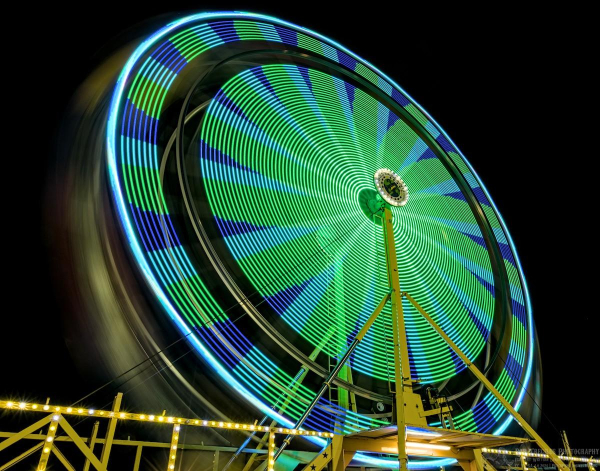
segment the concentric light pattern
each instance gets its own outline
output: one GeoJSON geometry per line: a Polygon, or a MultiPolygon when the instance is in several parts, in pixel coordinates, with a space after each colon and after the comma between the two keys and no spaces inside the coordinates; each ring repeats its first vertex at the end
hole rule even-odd
{"type": "MultiPolygon", "coordinates": [[[[373,175],[380,167],[395,170],[407,185],[411,196],[407,206],[393,208],[401,286],[423,306],[471,359],[478,358],[489,338],[500,297],[507,295],[511,337],[504,370],[494,381],[500,393],[519,407],[531,366],[533,344],[531,319],[518,261],[499,216],[470,166],[436,124],[397,86],[376,69],[324,37],[273,18],[239,13],[221,13],[184,18],[156,33],[136,50],[119,79],[112,103],[108,129],[109,168],[119,212],[133,250],[148,281],[176,324],[193,338],[201,353],[250,401],[264,410],[280,410],[280,420],[294,423],[315,393],[299,381],[304,370],[298,364],[298,374],[286,372],[279,358],[256,345],[226,316],[233,299],[215,299],[170,216],[160,178],[160,159],[168,138],[162,113],[173,100],[171,91],[184,85],[186,66],[201,62],[206,54],[247,42],[257,50],[278,47],[318,60],[319,66],[281,61],[253,65],[228,78],[213,95],[200,124],[196,149],[204,190],[216,230],[220,232],[232,261],[283,322],[282,333],[293,332],[334,359],[339,357],[387,290],[381,228],[366,218],[357,201],[360,191],[373,188],[373,175]],[[494,274],[507,280],[501,287],[496,285],[494,274]],[[492,248],[502,256],[495,262],[492,248]],[[325,63],[338,73],[328,73],[325,63]]],[[[405,309],[412,375],[428,383],[457,376],[465,367],[407,303],[405,309]]],[[[385,310],[350,361],[353,373],[381,381],[390,379],[390,312],[385,310]]],[[[306,422],[308,427],[347,432],[385,423],[324,400],[306,422]]],[[[461,430],[499,431],[506,416],[493,396],[484,394],[478,404],[454,418],[461,430]]]]}
{"type": "MultiPolygon", "coordinates": [[[[357,203],[359,191],[373,188],[373,176],[379,168],[394,167],[401,173],[413,196],[408,206],[394,209],[402,288],[415,295],[473,359],[481,351],[488,336],[494,309],[493,278],[488,251],[469,236],[482,237],[475,219],[460,190],[435,154],[404,121],[357,87],[321,72],[292,65],[277,64],[249,69],[228,82],[211,103],[201,131],[203,171],[213,212],[229,248],[253,284],[285,320],[316,347],[330,324],[335,324],[337,341],[326,344],[324,349],[331,357],[342,354],[387,290],[381,227],[368,221],[357,203]]],[[[407,323],[413,375],[429,383],[448,378],[464,367],[445,343],[407,303],[407,323]]],[[[353,356],[352,366],[356,371],[387,380],[389,355],[394,347],[386,342],[384,319],[392,320],[390,315],[383,315],[353,356]]]]}

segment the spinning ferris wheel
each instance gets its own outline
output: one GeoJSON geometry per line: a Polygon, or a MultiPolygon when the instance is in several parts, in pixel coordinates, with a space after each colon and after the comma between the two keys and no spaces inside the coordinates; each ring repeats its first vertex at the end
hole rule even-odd
{"type": "MultiPolygon", "coordinates": [[[[240,13],[194,15],[169,24],[141,44],[124,67],[113,95],[108,122],[108,163],[114,200],[133,255],[152,293],[161,303],[168,318],[245,403],[285,426],[304,426],[346,435],[397,424],[399,390],[403,390],[404,403],[420,396],[439,406],[440,414],[424,415],[420,424],[484,433],[503,433],[512,419],[499,398],[486,389],[466,366],[473,363],[506,402],[519,411],[538,355],[525,282],[511,239],[486,189],[464,157],[434,120],[386,75],[342,46],[318,34],[271,17],[240,13]],[[449,346],[448,338],[465,357],[449,346]]],[[[358,453],[355,460],[383,464],[397,459],[358,453]]],[[[448,461],[413,457],[410,466],[441,466],[448,461]]]]}

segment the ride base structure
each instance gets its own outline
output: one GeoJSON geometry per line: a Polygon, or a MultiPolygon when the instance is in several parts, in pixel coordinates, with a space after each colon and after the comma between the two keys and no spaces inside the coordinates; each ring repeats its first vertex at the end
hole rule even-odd
{"type": "Polygon", "coordinates": [[[83,471],[94,470],[123,469],[117,462],[108,463],[113,446],[137,447],[132,471],[139,471],[144,448],[169,449],[166,471],[176,470],[177,461],[185,451],[206,452],[205,456],[212,456],[212,470],[224,471],[242,454],[251,454],[242,471],[263,470],[271,471],[289,469],[281,457],[293,457],[296,463],[304,463],[304,471],[334,470],[340,471],[349,467],[356,452],[397,454],[399,470],[409,470],[409,455],[455,459],[464,471],[497,471],[485,455],[502,454],[520,458],[520,466],[511,468],[523,471],[536,469],[527,465],[527,457],[549,459],[561,471],[574,471],[576,462],[586,463],[589,471],[594,471],[600,459],[574,457],[570,454],[558,456],[490,382],[410,294],[401,290],[390,205],[384,202],[374,217],[380,219],[383,234],[389,290],[368,319],[342,358],[326,378],[316,396],[293,428],[281,427],[274,422],[263,426],[264,421],[245,424],[197,418],[187,418],[121,411],[122,393],[117,394],[111,410],[98,410],[74,406],[64,406],[0,400],[0,409],[44,414],[43,418],[18,432],[1,432],[0,453],[21,440],[35,440],[36,444],[19,455],[0,465],[0,471],[5,470],[41,451],[37,471],[46,471],[50,456],[54,455],[66,470],[72,471],[76,469],[58,447],[66,443],[73,444],[85,457],[83,471]],[[437,408],[425,411],[421,397],[412,390],[417,381],[411,378],[409,359],[402,301],[406,298],[522,428],[530,438],[502,436],[453,430],[450,412],[452,407],[445,403],[439,403],[437,408]],[[394,424],[386,427],[342,435],[324,431],[304,430],[303,424],[382,311],[390,302],[393,319],[395,392],[393,414],[394,424]],[[185,427],[204,427],[238,431],[249,436],[241,448],[181,443],[180,437],[185,427]],[[117,423],[128,421],[172,428],[171,443],[114,439],[117,423]],[[327,439],[325,447],[319,453],[287,450],[295,436],[327,439]],[[74,416],[96,419],[90,437],[80,437],[69,421],[74,416]],[[535,442],[544,453],[507,450],[498,448],[535,442]],[[443,427],[428,427],[427,416],[449,417],[450,429],[443,419],[443,427]],[[108,421],[104,438],[98,438],[99,422],[103,419],[108,421]],[[223,467],[220,454],[233,454],[223,467]],[[259,443],[253,448],[249,447],[250,437],[259,443]],[[94,452],[97,445],[102,447],[99,456],[94,452]],[[284,436],[283,441],[277,446],[278,436],[284,436]],[[60,428],[66,435],[57,435],[60,428]]]}

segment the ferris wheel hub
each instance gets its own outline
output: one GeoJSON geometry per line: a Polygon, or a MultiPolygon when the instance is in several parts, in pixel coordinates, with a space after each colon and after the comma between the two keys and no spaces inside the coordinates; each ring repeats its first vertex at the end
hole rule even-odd
{"type": "Polygon", "coordinates": [[[397,207],[406,205],[409,195],[407,186],[398,174],[387,168],[383,168],[376,171],[374,175],[374,181],[380,196],[389,204],[397,207]]]}

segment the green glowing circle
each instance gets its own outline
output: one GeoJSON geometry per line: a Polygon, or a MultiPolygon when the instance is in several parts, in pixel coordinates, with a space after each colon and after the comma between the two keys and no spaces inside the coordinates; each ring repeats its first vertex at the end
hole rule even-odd
{"type": "MultiPolygon", "coordinates": [[[[533,365],[533,326],[521,270],[509,236],[492,202],[472,168],[435,122],[391,79],[337,43],[307,30],[273,18],[240,12],[194,15],[169,24],[139,46],[118,78],[107,124],[108,165],[115,202],[132,251],[146,281],[170,319],[204,359],[242,397],[266,413],[293,425],[313,398],[327,369],[336,362],[388,290],[380,214],[382,205],[391,205],[401,287],[415,298],[469,358],[484,367],[492,384],[518,409],[533,365]],[[399,176],[410,190],[410,205],[395,206],[404,193],[395,178],[383,179],[377,192],[372,175],[385,168],[399,176]]],[[[322,398],[306,424],[347,433],[386,425],[385,419],[371,415],[374,401],[389,402],[389,382],[394,381],[390,307],[384,310],[335,381],[340,395],[356,394],[356,412],[345,401],[322,398]]],[[[410,304],[404,305],[411,373],[425,384],[447,385],[447,391],[471,391],[471,379],[462,363],[410,304]]],[[[497,399],[473,390],[454,419],[458,429],[484,432],[502,431],[508,422],[497,399]]]]}
{"type": "MultiPolygon", "coordinates": [[[[451,331],[473,359],[483,350],[494,318],[495,297],[476,277],[491,277],[495,269],[488,251],[461,232],[462,225],[481,234],[478,218],[463,198],[455,176],[433,151],[434,144],[420,137],[400,113],[385,121],[393,123],[382,137],[372,125],[385,110],[387,117],[393,113],[385,99],[377,98],[350,83],[319,70],[288,64],[269,64],[251,68],[232,77],[222,86],[208,107],[199,128],[201,180],[213,219],[227,247],[219,255],[244,276],[235,279],[259,293],[276,316],[270,318],[284,338],[299,337],[332,358],[339,357],[388,289],[381,226],[366,221],[366,217],[376,222],[377,199],[392,206],[401,286],[419,300],[440,324],[451,331]],[[345,112],[350,103],[340,99],[339,89],[353,92],[352,115],[345,112]],[[408,198],[408,187],[412,188],[411,203],[404,206],[408,198]]],[[[405,314],[414,376],[431,383],[453,376],[465,366],[455,362],[446,343],[427,327],[425,320],[407,304],[405,314]]],[[[356,350],[352,365],[356,373],[387,381],[392,346],[389,342],[392,317],[388,306],[356,350]]],[[[215,224],[209,217],[205,225],[215,224]]]]}

